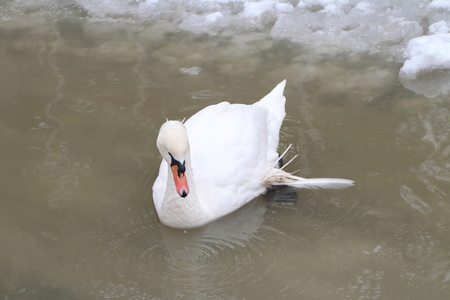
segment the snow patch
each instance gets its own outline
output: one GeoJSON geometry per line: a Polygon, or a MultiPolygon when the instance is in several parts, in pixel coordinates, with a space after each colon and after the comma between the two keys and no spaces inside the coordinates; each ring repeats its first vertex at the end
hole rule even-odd
{"type": "Polygon", "coordinates": [[[449,79],[450,71],[450,31],[449,24],[444,21],[440,21],[429,26],[428,35],[415,38],[409,41],[404,53],[406,60],[403,66],[400,70],[399,75],[401,83],[406,87],[418,93],[423,94],[428,97],[435,97],[440,94],[447,95],[450,89],[450,83],[449,79]]]}

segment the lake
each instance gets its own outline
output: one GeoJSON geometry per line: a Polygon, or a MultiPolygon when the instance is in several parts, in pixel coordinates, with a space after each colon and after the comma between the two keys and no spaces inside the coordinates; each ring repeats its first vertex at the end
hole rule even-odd
{"type": "Polygon", "coordinates": [[[149,22],[126,19],[100,20],[86,19],[83,11],[68,5],[62,12],[54,15],[31,9],[3,15],[0,31],[1,90],[0,99],[0,184],[2,192],[0,218],[1,247],[0,256],[0,295],[5,299],[207,299],[447,299],[450,292],[450,100],[447,95],[428,98],[407,89],[399,83],[398,74],[401,65],[380,54],[317,52],[289,41],[271,39],[264,29],[237,35],[224,33],[212,36],[181,31],[163,19],[149,22]],[[186,119],[206,106],[224,101],[250,104],[258,100],[286,78],[287,115],[280,133],[280,153],[292,143],[287,158],[300,154],[286,169],[303,177],[337,177],[355,180],[355,186],[344,190],[298,190],[284,189],[256,199],[238,211],[203,228],[192,230],[175,230],[161,224],[153,206],[151,188],[156,177],[161,159],[155,143],[159,128],[166,119],[186,119]]]}

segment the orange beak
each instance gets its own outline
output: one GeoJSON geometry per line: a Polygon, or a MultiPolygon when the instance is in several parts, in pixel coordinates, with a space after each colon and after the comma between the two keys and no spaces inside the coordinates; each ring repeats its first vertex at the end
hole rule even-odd
{"type": "Polygon", "coordinates": [[[173,174],[175,184],[177,193],[182,197],[186,197],[189,193],[189,189],[185,172],[179,172],[179,166],[175,164],[171,166],[171,167],[173,174]]]}

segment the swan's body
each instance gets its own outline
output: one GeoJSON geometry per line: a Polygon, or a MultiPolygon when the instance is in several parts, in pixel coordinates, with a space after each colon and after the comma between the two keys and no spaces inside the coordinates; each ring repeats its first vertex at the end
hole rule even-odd
{"type": "Polygon", "coordinates": [[[198,112],[183,124],[177,121],[167,121],[161,128],[157,142],[159,150],[163,157],[158,176],[153,187],[153,197],[156,210],[162,223],[170,227],[183,228],[198,227],[213,221],[236,210],[264,192],[272,184],[286,184],[297,187],[312,188],[343,188],[353,184],[351,180],[335,179],[303,179],[274,168],[279,156],[277,152],[281,124],[285,116],[285,99],[283,95],[285,80],[268,95],[252,105],[221,103],[209,106],[198,112]]]}

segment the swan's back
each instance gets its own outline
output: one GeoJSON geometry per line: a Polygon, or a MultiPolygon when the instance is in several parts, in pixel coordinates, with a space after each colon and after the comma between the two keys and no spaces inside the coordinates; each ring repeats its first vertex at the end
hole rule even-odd
{"type": "Polygon", "coordinates": [[[279,131],[285,115],[285,98],[283,94],[285,82],[283,81],[269,94],[260,101],[252,105],[221,103],[207,107],[190,118],[186,123],[191,150],[192,165],[199,198],[202,202],[207,202],[211,209],[223,211],[224,209],[232,211],[247,203],[265,191],[265,187],[260,181],[273,165],[278,156],[277,149],[279,138],[279,131]]]}

